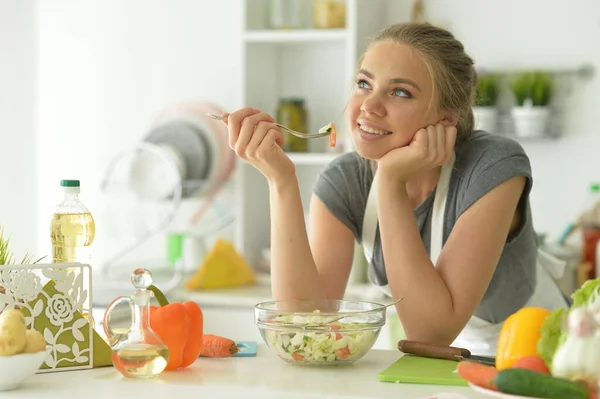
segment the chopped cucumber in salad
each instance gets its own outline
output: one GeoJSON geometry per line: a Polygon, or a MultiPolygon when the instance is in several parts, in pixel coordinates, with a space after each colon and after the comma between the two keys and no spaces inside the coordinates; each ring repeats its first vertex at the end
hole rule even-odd
{"type": "MultiPolygon", "coordinates": [[[[363,355],[373,344],[378,335],[372,330],[359,331],[368,325],[358,323],[333,323],[329,326],[334,331],[301,331],[291,332],[285,331],[267,330],[265,335],[269,345],[275,349],[278,355],[286,360],[301,362],[329,362],[350,360],[354,357],[363,355]],[[336,331],[341,329],[352,332],[341,333],[336,331]]],[[[278,317],[272,320],[287,323],[292,323],[299,326],[319,326],[328,320],[322,316],[317,315],[313,316],[286,316],[278,317]]]]}
{"type": "Polygon", "coordinates": [[[333,122],[328,124],[319,129],[318,133],[326,133],[331,132],[334,128],[333,122]]]}

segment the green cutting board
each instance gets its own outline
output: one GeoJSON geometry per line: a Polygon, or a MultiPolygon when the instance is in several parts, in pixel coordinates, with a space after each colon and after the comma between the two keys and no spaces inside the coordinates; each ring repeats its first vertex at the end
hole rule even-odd
{"type": "Polygon", "coordinates": [[[386,382],[414,383],[419,384],[449,385],[456,386],[467,386],[467,382],[456,373],[458,362],[449,360],[428,358],[424,357],[409,355],[403,355],[400,359],[378,374],[379,381],[386,382]]]}

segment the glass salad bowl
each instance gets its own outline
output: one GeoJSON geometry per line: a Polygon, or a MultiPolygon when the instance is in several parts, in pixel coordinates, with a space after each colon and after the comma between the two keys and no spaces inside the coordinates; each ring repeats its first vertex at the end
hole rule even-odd
{"type": "Polygon", "coordinates": [[[302,300],[298,301],[273,301],[260,303],[255,306],[255,322],[265,342],[283,360],[290,363],[308,365],[332,365],[353,363],[362,358],[372,347],[386,321],[386,310],[382,304],[370,302],[343,300],[302,300]]]}

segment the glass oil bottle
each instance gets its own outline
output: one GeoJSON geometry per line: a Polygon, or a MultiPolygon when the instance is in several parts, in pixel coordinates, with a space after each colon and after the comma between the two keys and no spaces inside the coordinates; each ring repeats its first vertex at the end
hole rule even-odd
{"type": "MultiPolygon", "coordinates": [[[[95,237],[96,228],[94,219],[88,209],[80,200],[80,180],[61,180],[60,184],[64,194],[63,201],[56,206],[50,225],[50,236],[52,247],[52,263],[59,264],[78,263],[89,264],[91,259],[91,246],[95,237]]],[[[94,324],[90,309],[87,309],[83,307],[77,309],[93,326],[94,324]]],[[[73,281],[82,270],[78,268],[60,269],[74,275],[73,281]]],[[[83,277],[82,289],[90,295],[89,279],[83,277]]]]}
{"type": "Polygon", "coordinates": [[[169,358],[168,348],[157,334],[150,327],[150,300],[153,294],[147,289],[152,283],[152,276],[148,270],[139,268],[132,273],[130,280],[136,290],[131,297],[117,297],[107,308],[104,315],[104,329],[113,353],[112,357],[114,367],[125,377],[140,379],[147,379],[157,376],[166,368],[169,358]],[[118,304],[127,301],[132,311],[132,323],[128,329],[118,329],[111,326],[110,315],[118,304]]]}
{"type": "Polygon", "coordinates": [[[80,180],[62,180],[60,184],[63,189],[64,195],[63,201],[57,205],[51,223],[51,230],[50,234],[52,245],[52,257],[53,263],[89,263],[91,258],[90,253],[90,249],[95,237],[95,222],[90,212],[79,199],[80,189],[80,180]]]}

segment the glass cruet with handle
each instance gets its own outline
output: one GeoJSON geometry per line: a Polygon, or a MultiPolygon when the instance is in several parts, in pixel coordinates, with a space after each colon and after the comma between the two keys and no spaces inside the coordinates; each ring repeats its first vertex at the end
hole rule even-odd
{"type": "Polygon", "coordinates": [[[130,277],[130,281],[135,289],[134,295],[117,297],[108,306],[104,314],[104,330],[112,350],[112,359],[114,367],[123,375],[130,378],[145,379],[157,376],[166,368],[169,358],[168,348],[156,332],[151,329],[150,320],[150,300],[154,293],[148,289],[152,283],[152,275],[147,269],[137,268],[130,277]],[[112,320],[111,315],[117,306],[126,302],[130,308],[132,317],[130,326],[126,328],[118,328],[112,320]]]}

